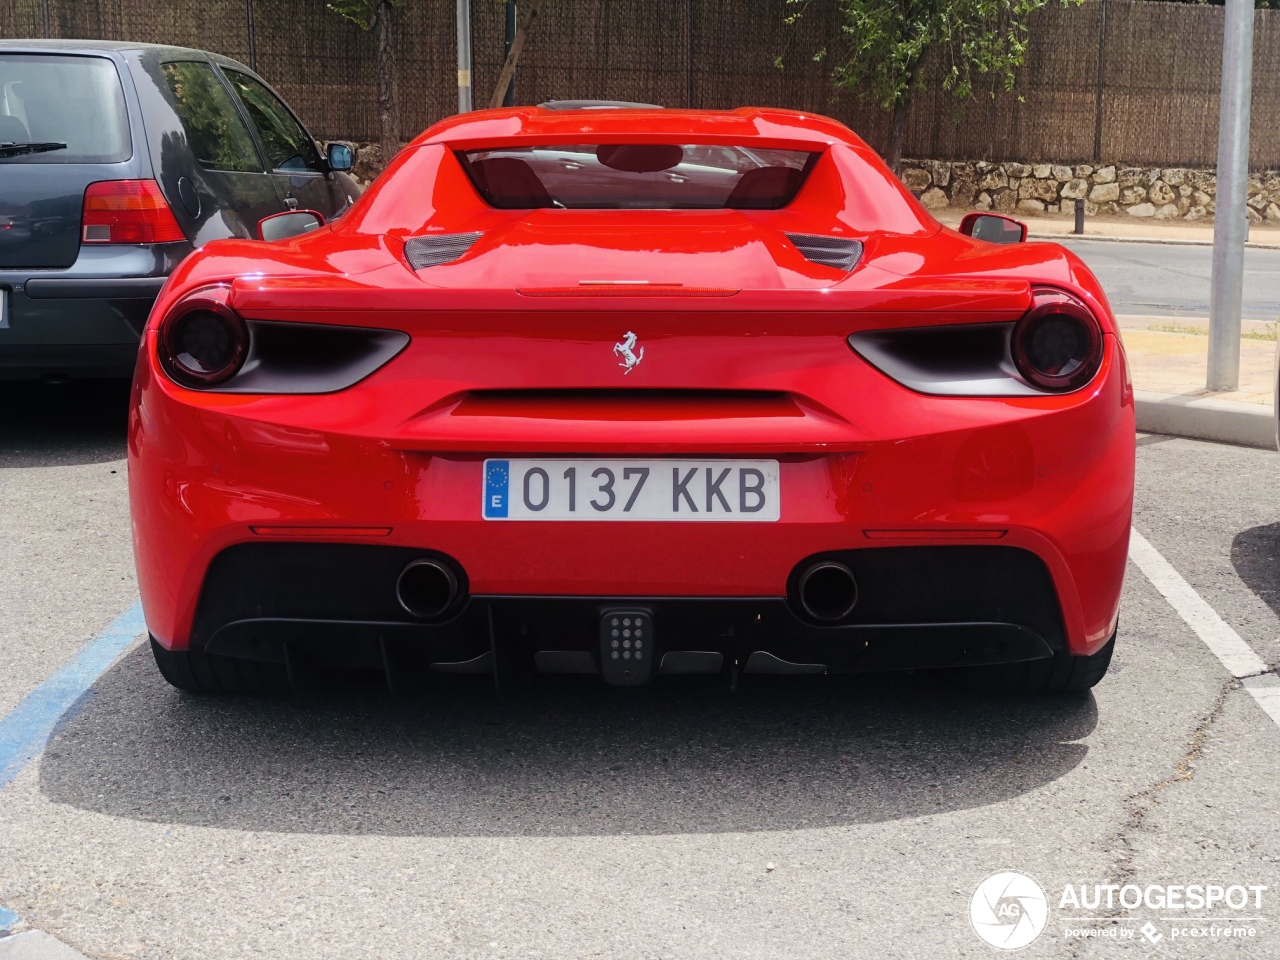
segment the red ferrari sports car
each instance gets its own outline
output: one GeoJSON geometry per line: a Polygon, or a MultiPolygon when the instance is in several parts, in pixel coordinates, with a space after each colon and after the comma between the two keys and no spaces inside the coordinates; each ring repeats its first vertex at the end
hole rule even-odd
{"type": "Polygon", "coordinates": [[[834,120],[770,108],[710,112],[575,105],[476,112],[447,119],[414,140],[338,223],[301,211],[263,222],[263,240],[213,241],[180,265],[156,302],[139,355],[129,429],[129,476],[137,568],[153,652],[163,676],[183,690],[221,692],[308,688],[346,669],[383,670],[393,690],[426,673],[590,673],[613,685],[641,685],[662,674],[783,674],[949,668],[988,691],[1080,692],[1100,680],[1112,655],[1129,532],[1134,470],[1134,407],[1124,353],[1102,289],[1081,262],[1057,244],[1023,242],[1018,222],[973,215],[959,232],[938,224],[859,138],[834,120]]]}

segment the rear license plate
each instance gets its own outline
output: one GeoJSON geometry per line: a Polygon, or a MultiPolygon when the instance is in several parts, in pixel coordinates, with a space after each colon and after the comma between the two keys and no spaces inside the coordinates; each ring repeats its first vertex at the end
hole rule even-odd
{"type": "Polygon", "coordinates": [[[780,519],[780,486],[778,461],[770,460],[526,459],[518,460],[488,460],[484,462],[483,517],[490,520],[558,520],[771,522],[780,519]]]}

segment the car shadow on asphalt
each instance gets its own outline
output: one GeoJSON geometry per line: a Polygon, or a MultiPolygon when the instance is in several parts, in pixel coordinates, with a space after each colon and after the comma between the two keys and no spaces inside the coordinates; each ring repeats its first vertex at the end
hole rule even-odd
{"type": "Polygon", "coordinates": [[[37,381],[0,381],[0,468],[86,465],[120,460],[125,457],[130,382],[126,380],[87,380],[56,384],[37,381]]]}
{"type": "Polygon", "coordinates": [[[171,690],[156,673],[146,647],[138,647],[101,678],[80,712],[62,724],[40,761],[40,790],[53,802],[115,817],[236,830],[323,834],[451,837],[638,835],[816,828],[897,820],[989,805],[1044,787],[1081,764],[1098,717],[1094,698],[981,698],[960,693],[935,676],[750,679],[732,696],[720,686],[657,683],[637,691],[609,688],[585,678],[537,684],[501,703],[485,683],[449,686],[427,699],[398,703],[371,687],[315,700],[195,697],[171,690]]]}
{"type": "Polygon", "coordinates": [[[1231,561],[1239,577],[1252,592],[1280,616],[1280,523],[1248,528],[1232,538],[1231,561]]]}

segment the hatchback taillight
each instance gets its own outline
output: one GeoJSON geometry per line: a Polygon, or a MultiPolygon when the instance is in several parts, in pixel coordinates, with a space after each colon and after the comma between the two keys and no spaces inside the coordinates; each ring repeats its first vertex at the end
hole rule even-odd
{"type": "Polygon", "coordinates": [[[85,190],[82,220],[82,242],[88,244],[145,244],[181,241],[186,238],[155,180],[115,180],[91,183],[85,190]]]}

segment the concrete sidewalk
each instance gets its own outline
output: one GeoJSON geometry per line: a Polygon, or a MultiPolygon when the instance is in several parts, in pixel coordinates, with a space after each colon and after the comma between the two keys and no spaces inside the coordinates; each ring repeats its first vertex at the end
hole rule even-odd
{"type": "Polygon", "coordinates": [[[0,937],[0,960],[88,960],[83,955],[45,932],[34,930],[17,933],[11,936],[0,937]]]}
{"type": "Polygon", "coordinates": [[[1169,434],[1275,449],[1273,410],[1275,387],[1276,324],[1245,321],[1241,343],[1240,388],[1232,392],[1211,392],[1205,388],[1208,345],[1208,319],[1127,316],[1118,318],[1135,385],[1139,431],[1169,434]]]}
{"type": "MultiPolygon", "coordinates": [[[[1128,216],[1086,217],[1083,235],[1074,239],[1120,240],[1203,244],[1208,245],[1213,241],[1213,219],[1197,221],[1156,221],[1128,216]]],[[[1074,227],[1073,214],[1032,217],[1014,212],[1013,217],[1028,225],[1029,239],[1056,239],[1060,236],[1071,235],[1074,227]]],[[[1250,246],[1280,247],[1280,223],[1251,224],[1248,240],[1250,246]]],[[[941,222],[953,228],[957,227],[964,215],[971,211],[944,209],[929,211],[941,222]]]]}

